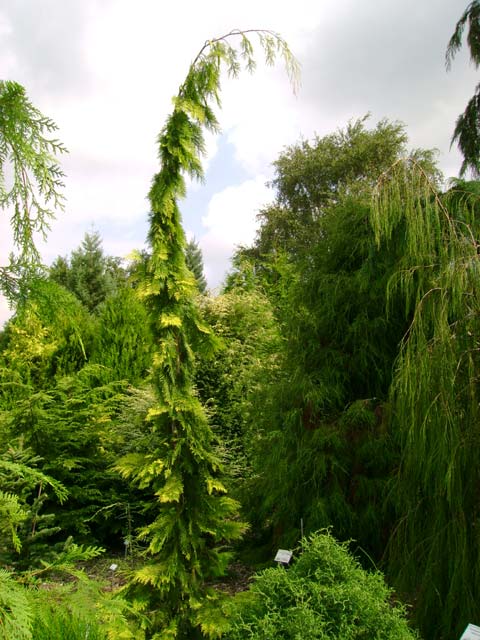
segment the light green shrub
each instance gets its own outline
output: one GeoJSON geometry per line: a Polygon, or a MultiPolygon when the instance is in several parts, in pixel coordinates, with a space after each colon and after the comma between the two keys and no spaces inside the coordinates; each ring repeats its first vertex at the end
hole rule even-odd
{"type": "Polygon", "coordinates": [[[364,570],[348,551],[346,544],[340,544],[328,533],[317,533],[304,541],[302,553],[288,570],[280,567],[268,569],[258,575],[249,591],[239,594],[235,598],[230,631],[224,636],[230,640],[266,640],[281,638],[285,640],[412,640],[419,637],[407,624],[405,607],[395,602],[392,591],[386,585],[380,572],[371,573],[364,570]]]}

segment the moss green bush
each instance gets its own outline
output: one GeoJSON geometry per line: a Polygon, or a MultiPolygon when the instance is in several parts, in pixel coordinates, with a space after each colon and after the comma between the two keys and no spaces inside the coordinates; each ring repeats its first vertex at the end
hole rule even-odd
{"type": "Polygon", "coordinates": [[[338,640],[418,640],[418,634],[408,626],[405,607],[396,602],[391,589],[386,586],[382,574],[365,571],[349,552],[345,544],[340,544],[328,533],[316,533],[303,543],[302,553],[290,568],[270,568],[259,574],[249,591],[236,595],[230,630],[224,637],[230,640],[267,640],[281,638],[285,640],[338,640]]]}

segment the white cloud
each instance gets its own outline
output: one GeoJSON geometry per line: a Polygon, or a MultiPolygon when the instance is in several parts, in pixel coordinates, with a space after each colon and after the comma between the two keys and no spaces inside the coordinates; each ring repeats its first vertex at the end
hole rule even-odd
{"type": "MultiPolygon", "coordinates": [[[[239,82],[229,84],[225,91],[224,110],[222,117],[228,142],[234,145],[236,160],[252,175],[261,172],[265,172],[284,146],[292,143],[298,139],[302,130],[299,118],[301,113],[299,99],[293,95],[293,91],[285,77],[282,77],[282,69],[267,69],[254,76],[245,77],[239,82]]],[[[312,127],[307,123],[308,133],[312,127]]]]}
{"type": "Polygon", "coordinates": [[[235,248],[241,245],[248,245],[253,241],[258,224],[256,217],[260,209],[272,200],[272,192],[266,185],[267,177],[259,174],[256,178],[246,181],[239,185],[228,187],[211,198],[206,216],[201,219],[206,231],[198,240],[204,257],[205,274],[211,287],[215,287],[222,281],[228,266],[229,260],[235,248]]]}

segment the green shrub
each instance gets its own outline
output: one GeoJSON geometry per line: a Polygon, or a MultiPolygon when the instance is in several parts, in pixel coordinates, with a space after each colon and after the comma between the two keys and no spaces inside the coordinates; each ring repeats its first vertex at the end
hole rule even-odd
{"type": "Polygon", "coordinates": [[[42,615],[35,618],[32,627],[32,637],[36,640],[86,640],[107,640],[107,633],[98,625],[94,619],[84,618],[73,616],[66,610],[55,610],[51,609],[47,611],[42,611],[42,615]]]}
{"type": "Polygon", "coordinates": [[[318,639],[325,640],[413,640],[419,636],[408,627],[405,615],[405,608],[395,601],[391,590],[386,586],[382,574],[366,572],[350,554],[345,544],[340,544],[328,533],[317,533],[304,541],[302,553],[289,569],[277,568],[268,569],[258,575],[249,591],[237,595],[234,601],[231,630],[224,636],[230,640],[267,640],[275,638],[302,640],[318,639]]]}

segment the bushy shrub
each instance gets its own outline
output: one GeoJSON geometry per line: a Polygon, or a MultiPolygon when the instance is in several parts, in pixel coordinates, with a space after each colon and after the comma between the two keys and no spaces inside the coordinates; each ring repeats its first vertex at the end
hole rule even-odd
{"type": "Polygon", "coordinates": [[[289,569],[279,568],[268,569],[259,574],[249,591],[236,595],[233,612],[231,629],[225,637],[229,640],[268,640],[276,638],[301,640],[413,640],[419,636],[408,627],[404,607],[397,603],[380,572],[366,572],[349,552],[345,544],[340,544],[328,533],[316,533],[303,543],[302,553],[289,569]]]}

